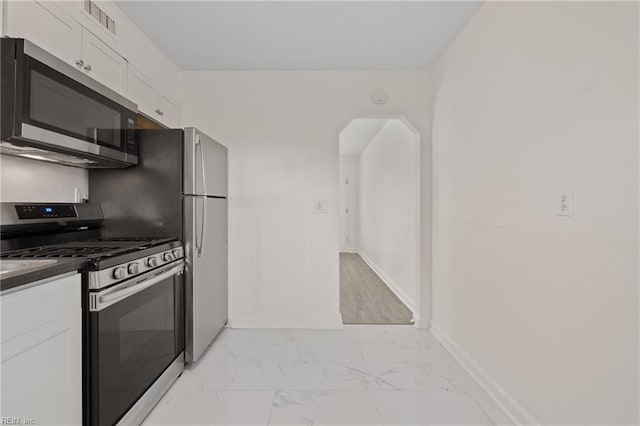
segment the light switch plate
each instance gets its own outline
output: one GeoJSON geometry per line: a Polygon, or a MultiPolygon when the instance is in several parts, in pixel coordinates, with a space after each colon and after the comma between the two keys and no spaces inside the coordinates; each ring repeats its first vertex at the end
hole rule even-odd
{"type": "Polygon", "coordinates": [[[315,203],[315,213],[318,214],[328,214],[328,200],[317,200],[315,203]]]}

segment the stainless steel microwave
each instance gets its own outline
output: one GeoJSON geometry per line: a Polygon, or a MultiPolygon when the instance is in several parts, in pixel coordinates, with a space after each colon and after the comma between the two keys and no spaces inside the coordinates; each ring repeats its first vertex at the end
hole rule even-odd
{"type": "Polygon", "coordinates": [[[137,105],[68,64],[26,40],[13,38],[0,38],[0,153],[53,162],[84,168],[111,168],[126,167],[138,164],[138,149],[135,134],[137,114],[137,105]]]}

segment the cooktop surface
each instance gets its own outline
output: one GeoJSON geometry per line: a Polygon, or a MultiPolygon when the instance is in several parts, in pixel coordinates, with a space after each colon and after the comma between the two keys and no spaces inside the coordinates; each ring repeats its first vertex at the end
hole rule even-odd
{"type": "Polygon", "coordinates": [[[118,237],[116,238],[103,238],[85,241],[72,242],[34,247],[10,251],[2,253],[2,258],[45,258],[76,257],[96,259],[118,256],[138,251],[157,246],[174,241],[176,239],[168,238],[140,237],[132,238],[118,237]]]}

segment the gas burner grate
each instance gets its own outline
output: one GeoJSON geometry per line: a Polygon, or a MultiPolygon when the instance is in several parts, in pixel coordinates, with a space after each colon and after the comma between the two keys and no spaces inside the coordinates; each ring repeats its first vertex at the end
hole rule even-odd
{"type": "Polygon", "coordinates": [[[98,241],[105,242],[154,242],[167,240],[169,239],[164,239],[156,237],[105,237],[98,239],[98,241]]]}
{"type": "Polygon", "coordinates": [[[105,252],[114,251],[113,247],[96,246],[78,247],[52,246],[54,247],[41,247],[19,250],[1,254],[3,258],[40,258],[63,257],[87,257],[99,254],[102,256],[110,256],[105,252]]]}
{"type": "Polygon", "coordinates": [[[140,252],[149,248],[159,246],[177,240],[169,238],[137,238],[103,238],[96,240],[79,241],[75,242],[43,246],[2,252],[0,257],[17,259],[18,258],[85,258],[93,261],[97,261],[116,258],[117,256],[140,252]]]}

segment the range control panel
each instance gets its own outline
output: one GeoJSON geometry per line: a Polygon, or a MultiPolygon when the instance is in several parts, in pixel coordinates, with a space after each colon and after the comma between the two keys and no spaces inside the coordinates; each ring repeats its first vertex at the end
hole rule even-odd
{"type": "Polygon", "coordinates": [[[16,205],[15,208],[19,219],[67,218],[77,217],[77,211],[73,205],[57,205],[35,204],[29,205],[16,205]]]}
{"type": "Polygon", "coordinates": [[[88,275],[89,284],[89,288],[93,290],[108,287],[114,284],[134,278],[184,258],[184,248],[181,246],[139,258],[133,261],[123,263],[109,268],[96,271],[90,271],[88,275]]]}

